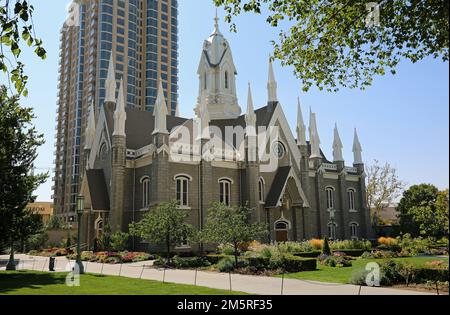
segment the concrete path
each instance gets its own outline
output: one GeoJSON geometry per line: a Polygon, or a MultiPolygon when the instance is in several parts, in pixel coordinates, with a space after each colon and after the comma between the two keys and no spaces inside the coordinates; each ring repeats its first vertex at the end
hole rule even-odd
{"type": "MultiPolygon", "coordinates": [[[[427,295],[431,293],[385,288],[381,288],[361,287],[353,285],[347,285],[290,279],[284,279],[284,285],[281,278],[258,276],[252,276],[233,274],[232,275],[221,273],[209,272],[190,270],[168,270],[154,268],[151,262],[146,262],[118,265],[113,265],[85,262],[84,263],[86,273],[100,274],[169,282],[174,283],[195,285],[226,290],[230,290],[230,281],[231,283],[231,290],[260,295],[281,295],[282,291],[284,295],[401,295],[427,295]]],[[[49,258],[24,255],[15,255],[18,262],[18,270],[48,271],[48,266],[49,258]]],[[[75,263],[68,260],[64,257],[58,257],[56,260],[56,272],[70,271],[75,263]]],[[[0,260],[5,260],[8,256],[0,256],[0,260]]],[[[5,270],[4,265],[0,270],[5,270]]]]}

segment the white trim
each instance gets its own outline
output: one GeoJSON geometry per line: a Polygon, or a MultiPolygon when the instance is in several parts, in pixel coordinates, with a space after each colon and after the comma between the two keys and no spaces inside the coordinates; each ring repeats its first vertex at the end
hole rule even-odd
{"type": "Polygon", "coordinates": [[[277,231],[288,231],[292,229],[292,225],[290,221],[284,218],[284,215],[282,215],[281,218],[274,222],[274,230],[277,231]],[[277,229],[276,226],[278,223],[282,223],[280,222],[287,223],[287,229],[277,229]]]}
{"type": "Polygon", "coordinates": [[[234,184],[234,182],[231,178],[225,177],[220,178],[218,179],[218,183],[220,183],[224,181],[227,181],[231,183],[232,184],[234,184]]]}
{"type": "Polygon", "coordinates": [[[180,200],[176,199],[180,204],[179,203],[179,207],[189,207],[190,198],[189,197],[189,182],[193,181],[191,176],[185,174],[181,175],[181,174],[174,177],[175,182],[175,186],[176,198],[178,197],[178,181],[181,181],[181,186],[180,185],[181,191],[179,192],[180,194],[180,200]],[[182,185],[185,181],[186,185],[186,192],[183,191],[183,185],[182,185]],[[186,194],[186,198],[185,203],[182,203],[184,196],[182,195],[186,194]]]}
{"type": "Polygon", "coordinates": [[[180,173],[176,175],[173,178],[173,179],[175,182],[178,178],[183,177],[189,179],[189,181],[193,182],[191,181],[193,181],[193,177],[187,174],[183,173],[180,173]]]}

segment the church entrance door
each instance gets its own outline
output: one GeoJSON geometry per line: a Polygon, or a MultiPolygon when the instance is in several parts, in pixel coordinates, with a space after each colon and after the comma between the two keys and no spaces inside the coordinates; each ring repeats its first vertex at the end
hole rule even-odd
{"type": "Polygon", "coordinates": [[[276,231],[276,241],[279,242],[287,242],[288,240],[288,231],[286,230],[284,231],[276,231]]]}

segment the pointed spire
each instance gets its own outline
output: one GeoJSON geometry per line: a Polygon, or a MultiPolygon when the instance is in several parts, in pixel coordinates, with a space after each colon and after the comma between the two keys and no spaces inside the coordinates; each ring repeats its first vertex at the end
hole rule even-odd
{"type": "Polygon", "coordinates": [[[268,102],[276,102],[278,101],[277,94],[277,81],[276,83],[273,67],[272,62],[273,61],[269,60],[269,72],[267,88],[268,90],[268,102]]]}
{"type": "Polygon", "coordinates": [[[89,110],[87,125],[85,136],[86,138],[85,150],[89,150],[92,148],[92,144],[94,140],[96,129],[95,112],[94,105],[94,101],[92,101],[89,110]]]}
{"type": "Polygon", "coordinates": [[[362,147],[360,143],[358,133],[357,134],[357,130],[355,127],[354,138],[353,148],[354,158],[354,165],[364,164],[362,160],[362,147]]]}
{"type": "Polygon", "coordinates": [[[219,23],[220,20],[218,16],[218,10],[216,7],[214,22],[214,28],[213,35],[218,34],[220,34],[219,23]]]}
{"type": "Polygon", "coordinates": [[[113,136],[125,136],[125,124],[126,120],[125,101],[125,95],[124,90],[123,77],[120,81],[120,84],[118,96],[116,103],[116,106],[114,114],[114,129],[113,136]]]}
{"type": "Polygon", "coordinates": [[[256,117],[254,109],[253,99],[252,94],[251,85],[252,84],[248,83],[248,91],[247,108],[247,112],[245,118],[247,127],[250,126],[254,127],[252,128],[255,129],[256,127],[256,117]]]}
{"type": "Polygon", "coordinates": [[[115,103],[116,99],[116,82],[114,64],[113,55],[111,51],[108,69],[107,76],[105,83],[105,94],[106,92],[105,98],[105,102],[110,102],[115,103]]]}
{"type": "Polygon", "coordinates": [[[153,134],[164,133],[168,133],[167,128],[167,118],[168,112],[162,83],[162,79],[160,78],[159,82],[159,86],[158,90],[157,97],[154,108],[155,124],[155,128],[153,134]]]}
{"type": "Polygon", "coordinates": [[[321,158],[320,145],[320,139],[317,128],[316,114],[312,112],[311,108],[310,111],[310,125],[309,129],[310,133],[311,155],[310,158],[321,158]]]}
{"type": "Polygon", "coordinates": [[[306,138],[306,127],[304,123],[303,114],[302,114],[300,98],[298,96],[298,106],[297,125],[297,139],[298,145],[302,146],[306,146],[307,145],[306,138]]]}
{"type": "Polygon", "coordinates": [[[334,163],[335,162],[343,162],[344,160],[342,151],[343,147],[343,146],[339,133],[337,123],[335,124],[334,133],[333,152],[334,163]]]}

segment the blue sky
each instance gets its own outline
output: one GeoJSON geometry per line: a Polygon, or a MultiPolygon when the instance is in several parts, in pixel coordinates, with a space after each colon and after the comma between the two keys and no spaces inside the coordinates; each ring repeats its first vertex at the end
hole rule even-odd
{"type": "MultiPolygon", "coordinates": [[[[337,93],[323,92],[313,89],[306,93],[302,92],[300,81],[294,77],[292,69],[281,67],[278,61],[274,66],[279,89],[278,96],[292,129],[295,130],[297,96],[301,97],[305,118],[310,105],[317,114],[319,131],[322,142],[322,148],[326,155],[331,157],[334,123],[338,123],[344,147],[344,156],[349,165],[353,160],[352,150],[353,128],[358,128],[363,150],[363,158],[367,163],[377,159],[383,162],[388,162],[398,169],[399,176],[409,185],[425,182],[434,184],[441,188],[447,188],[449,184],[449,66],[439,60],[427,59],[413,65],[408,60],[401,63],[395,76],[390,75],[375,78],[373,86],[364,91],[344,89],[337,93]]],[[[38,35],[42,37],[49,57],[41,62],[28,51],[22,55],[29,75],[29,97],[23,101],[24,105],[33,106],[37,117],[35,123],[40,132],[44,133],[47,142],[40,150],[36,165],[40,168],[52,168],[54,145],[59,44],[59,30],[66,16],[67,0],[35,1],[35,22],[38,35]]],[[[251,81],[255,107],[263,107],[266,101],[267,62],[271,51],[270,39],[276,39],[277,31],[266,25],[264,16],[245,15],[236,19],[238,34],[230,33],[227,25],[222,20],[221,29],[231,44],[235,63],[238,71],[237,87],[240,104],[245,111],[247,82],[251,81]]],[[[196,72],[203,42],[213,30],[214,7],[211,0],[179,0],[180,57],[179,76],[181,114],[186,117],[192,117],[198,89],[196,72]]],[[[51,180],[37,189],[38,200],[50,200],[52,184],[51,180]]],[[[219,17],[225,15],[219,10],[219,17]]]]}

